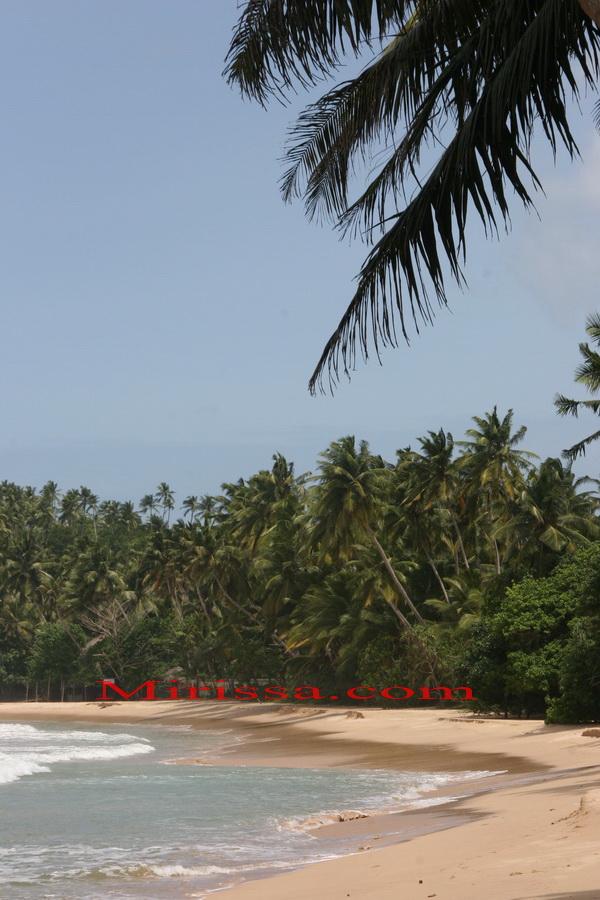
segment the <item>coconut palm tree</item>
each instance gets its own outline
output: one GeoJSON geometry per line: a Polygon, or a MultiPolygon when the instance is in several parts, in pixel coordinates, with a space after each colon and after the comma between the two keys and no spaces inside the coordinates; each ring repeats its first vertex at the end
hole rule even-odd
{"type": "Polygon", "coordinates": [[[511,565],[521,567],[528,563],[528,568],[534,567],[538,576],[546,575],[556,562],[560,552],[575,553],[578,548],[600,537],[600,530],[595,514],[598,508],[598,501],[591,491],[580,491],[581,486],[592,481],[589,477],[576,478],[573,472],[558,459],[550,458],[543,461],[538,468],[530,472],[524,485],[513,515],[506,522],[496,529],[495,537],[507,540],[507,559],[511,565]]]}
{"type": "Polygon", "coordinates": [[[441,429],[437,432],[429,431],[426,437],[418,438],[422,452],[406,451],[398,451],[397,471],[406,492],[405,503],[409,506],[417,506],[425,512],[435,508],[443,510],[450,522],[455,535],[459,551],[465,568],[470,568],[459,524],[458,508],[463,504],[462,492],[463,488],[460,469],[453,459],[454,449],[454,442],[452,434],[441,429]]]}
{"type": "MultiPolygon", "coordinates": [[[[323,556],[333,554],[345,561],[353,557],[356,543],[367,536],[379,554],[398,595],[420,623],[423,619],[408,593],[376,533],[382,514],[381,499],[385,481],[389,479],[390,469],[385,467],[382,459],[371,454],[366,441],[361,441],[357,450],[354,436],[346,436],[331,444],[320,456],[320,475],[314,477],[318,482],[312,494],[312,519],[311,540],[320,545],[323,556]]],[[[396,615],[405,627],[410,630],[410,623],[396,606],[392,604],[396,615]]]]}
{"type": "Polygon", "coordinates": [[[82,519],[82,510],[79,493],[76,489],[69,489],[61,499],[59,521],[63,524],[70,526],[82,519]]]}
{"type": "Polygon", "coordinates": [[[348,375],[358,354],[367,355],[408,336],[408,317],[417,327],[432,321],[436,306],[447,303],[444,268],[462,285],[468,214],[476,212],[487,235],[508,224],[511,198],[531,208],[539,182],[532,165],[530,149],[535,124],[555,151],[561,143],[573,159],[578,151],[568,120],[567,99],[586,87],[596,88],[600,72],[600,0],[329,0],[249,0],[244,6],[227,55],[225,76],[245,94],[265,105],[273,95],[282,100],[299,85],[311,87],[332,74],[351,56],[370,56],[362,72],[334,87],[303,111],[291,133],[287,154],[288,168],[282,183],[284,198],[304,197],[308,216],[330,218],[344,233],[359,234],[372,248],[359,273],[357,290],[324,350],[310,381],[311,392],[321,385],[324,374],[335,384],[341,370],[348,375]],[[352,196],[352,177],[362,161],[372,175],[359,197],[352,196]],[[432,163],[431,149],[439,153],[432,163]]]}
{"type": "Polygon", "coordinates": [[[157,503],[153,494],[146,494],[140,501],[139,506],[141,513],[145,514],[149,512],[152,514],[157,508],[157,503]]]}
{"type": "Polygon", "coordinates": [[[141,519],[139,515],[135,510],[133,502],[129,501],[124,501],[119,506],[119,522],[128,529],[132,529],[136,527],[141,523],[141,519]]]}
{"type": "Polygon", "coordinates": [[[486,532],[485,536],[492,544],[497,575],[501,573],[501,559],[495,527],[501,515],[506,514],[509,503],[515,500],[523,488],[525,474],[532,466],[530,460],[537,457],[532,452],[514,449],[523,439],[527,430],[524,425],[513,433],[512,427],[513,413],[512,408],[501,420],[495,406],[492,413],[486,413],[483,418],[474,417],[477,428],[467,430],[466,435],[472,440],[456,442],[465,450],[460,460],[460,464],[471,500],[471,515],[475,518],[475,507],[483,510],[486,532]]]}
{"type": "Polygon", "coordinates": [[[174,498],[174,492],[172,491],[167,483],[163,482],[158,485],[155,497],[157,504],[162,508],[164,521],[166,515],[166,522],[169,523],[170,514],[175,505],[174,498]]]}
{"type": "Polygon", "coordinates": [[[194,495],[189,495],[182,503],[182,509],[185,510],[185,514],[189,515],[190,522],[194,521],[195,517],[197,513],[200,509],[200,503],[198,497],[194,495]]]}
{"type": "MultiPolygon", "coordinates": [[[[576,370],[575,375],[576,382],[583,384],[590,394],[598,394],[600,390],[600,353],[596,350],[592,350],[588,343],[580,343],[579,348],[583,361],[576,370]]],[[[561,416],[570,415],[577,417],[581,409],[589,410],[595,414],[600,416],[600,399],[576,401],[557,394],[554,401],[558,412],[561,416]]],[[[580,454],[584,455],[588,446],[600,438],[600,429],[562,453],[568,459],[575,460],[580,454]]],[[[597,313],[589,316],[586,322],[586,332],[591,338],[596,347],[600,348],[600,315],[597,313]]]]}
{"type": "Polygon", "coordinates": [[[256,551],[258,544],[263,536],[274,527],[288,522],[298,514],[306,476],[295,477],[294,464],[287,461],[281,454],[274,454],[274,464],[270,472],[263,470],[253,476],[233,494],[228,505],[228,526],[233,536],[243,542],[252,552],[256,551]]]}
{"type": "Polygon", "coordinates": [[[37,611],[40,622],[45,623],[48,619],[48,611],[43,608],[42,587],[49,577],[50,560],[44,547],[41,533],[35,529],[28,529],[14,538],[4,550],[0,572],[0,586],[2,592],[17,598],[22,605],[32,604],[37,611]]]}

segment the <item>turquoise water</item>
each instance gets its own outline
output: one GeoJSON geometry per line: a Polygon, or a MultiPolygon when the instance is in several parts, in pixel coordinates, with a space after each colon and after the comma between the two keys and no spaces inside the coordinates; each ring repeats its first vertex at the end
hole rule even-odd
{"type": "Polygon", "coordinates": [[[179,765],[168,764],[175,758],[193,757],[232,741],[233,734],[195,731],[184,727],[39,724],[0,724],[0,896],[18,900],[80,900],[202,897],[208,891],[277,869],[289,868],[342,853],[341,843],[314,837],[305,827],[307,819],[341,811],[371,812],[430,802],[420,793],[476,773],[434,775],[430,773],[179,765]]]}

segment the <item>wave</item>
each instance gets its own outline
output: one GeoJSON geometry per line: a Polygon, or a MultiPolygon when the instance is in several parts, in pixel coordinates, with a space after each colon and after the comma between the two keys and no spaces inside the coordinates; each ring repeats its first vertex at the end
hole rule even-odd
{"type": "Polygon", "coordinates": [[[23,753],[21,757],[27,760],[31,759],[43,763],[62,762],[80,760],[108,760],[153,752],[154,748],[150,744],[134,743],[115,746],[111,748],[95,747],[88,748],[68,747],[63,749],[46,752],[23,753]]]}
{"type": "Polygon", "coordinates": [[[48,764],[60,762],[103,760],[111,760],[154,752],[155,747],[146,739],[124,733],[112,733],[70,730],[47,730],[21,724],[2,724],[0,728],[0,784],[12,783],[25,776],[49,772],[48,764]]]}
{"type": "Polygon", "coordinates": [[[18,780],[23,776],[51,771],[48,767],[42,766],[30,760],[10,758],[5,754],[0,754],[0,784],[7,784],[18,780]]]}

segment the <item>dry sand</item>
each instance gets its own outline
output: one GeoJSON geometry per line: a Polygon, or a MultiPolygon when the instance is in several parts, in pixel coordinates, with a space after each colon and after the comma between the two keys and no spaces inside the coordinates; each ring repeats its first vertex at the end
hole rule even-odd
{"type": "Polygon", "coordinates": [[[321,833],[343,836],[354,855],[320,863],[290,873],[240,885],[223,892],[224,900],[345,900],[349,897],[391,900],[600,900],[600,728],[545,726],[541,722],[494,719],[441,709],[409,710],[364,709],[362,718],[348,717],[348,710],[202,701],[148,701],[109,704],[0,704],[0,721],[109,722],[187,724],[200,728],[230,728],[245,740],[224,748],[218,758],[201,757],[186,762],[245,765],[394,768],[439,771],[472,769],[509,771],[504,777],[486,779],[470,788],[479,792],[457,802],[427,811],[378,816],[323,827],[321,833]],[[407,834],[443,827],[407,840],[407,834]]]}

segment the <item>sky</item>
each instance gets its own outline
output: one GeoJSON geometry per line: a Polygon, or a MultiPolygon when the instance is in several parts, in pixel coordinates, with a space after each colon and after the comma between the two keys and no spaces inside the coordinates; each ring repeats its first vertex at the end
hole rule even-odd
{"type": "MultiPolygon", "coordinates": [[[[466,293],[449,286],[450,307],[410,342],[362,365],[333,393],[311,397],[306,386],[322,349],[353,294],[353,280],[367,251],[364,244],[343,242],[330,226],[307,222],[301,203],[284,205],[278,189],[286,131],[309,98],[300,92],[286,108],[275,102],[266,111],[240,97],[222,78],[224,58],[239,11],[235,0],[17,0],[0,0],[0,192],[1,198],[0,479],[39,487],[52,479],[64,490],[85,484],[103,499],[138,500],[166,480],[180,501],[190,494],[218,493],[222,484],[270,467],[276,451],[295,462],[297,473],[315,469],[318,454],[341,435],[354,434],[392,462],[399,447],[418,446],[417,437],[442,426],[460,440],[476,415],[513,408],[515,426],[528,425],[524,449],[552,457],[598,427],[593,417],[562,419],[555,414],[554,394],[585,397],[573,380],[587,315],[599,308],[600,137],[592,125],[593,97],[584,98],[572,118],[583,158],[572,163],[564,150],[554,159],[542,139],[534,142],[533,156],[546,193],[536,199],[537,214],[527,214],[513,204],[511,233],[487,243],[477,226],[469,229],[466,293]]],[[[600,446],[575,467],[578,474],[600,475],[600,446]]]]}

